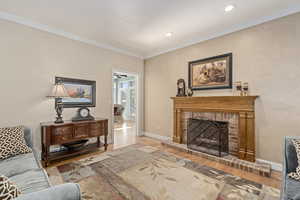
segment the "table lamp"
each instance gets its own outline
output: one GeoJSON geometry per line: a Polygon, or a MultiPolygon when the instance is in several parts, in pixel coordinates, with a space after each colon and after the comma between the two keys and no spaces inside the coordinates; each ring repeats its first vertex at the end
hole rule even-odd
{"type": "Polygon", "coordinates": [[[56,107],[55,107],[57,115],[56,120],[54,123],[62,123],[64,122],[62,117],[63,107],[62,98],[69,97],[69,95],[63,83],[61,82],[57,82],[59,83],[54,84],[51,94],[47,96],[47,97],[51,98],[56,99],[56,107]]]}

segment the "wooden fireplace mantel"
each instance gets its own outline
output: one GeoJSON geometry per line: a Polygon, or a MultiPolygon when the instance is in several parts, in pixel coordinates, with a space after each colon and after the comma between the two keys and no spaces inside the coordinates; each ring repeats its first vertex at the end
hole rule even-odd
{"type": "Polygon", "coordinates": [[[173,101],[174,119],[174,124],[173,141],[177,143],[183,143],[182,117],[183,112],[213,112],[236,113],[239,115],[239,159],[255,162],[255,100],[259,96],[208,96],[206,97],[170,97],[173,101]]]}

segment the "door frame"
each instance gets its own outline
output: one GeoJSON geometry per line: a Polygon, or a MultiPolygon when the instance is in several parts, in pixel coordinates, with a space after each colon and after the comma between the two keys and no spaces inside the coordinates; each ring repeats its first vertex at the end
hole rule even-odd
{"type": "Polygon", "coordinates": [[[141,107],[140,103],[141,99],[140,92],[141,87],[140,82],[140,75],[136,72],[132,72],[124,70],[118,69],[113,69],[112,72],[111,76],[112,86],[112,113],[111,127],[112,139],[112,143],[114,143],[114,91],[113,74],[115,73],[119,73],[124,74],[135,77],[136,87],[136,92],[135,96],[136,102],[136,122],[135,120],[136,128],[136,136],[142,136],[142,132],[138,130],[140,130],[141,115],[140,112],[141,107]]]}

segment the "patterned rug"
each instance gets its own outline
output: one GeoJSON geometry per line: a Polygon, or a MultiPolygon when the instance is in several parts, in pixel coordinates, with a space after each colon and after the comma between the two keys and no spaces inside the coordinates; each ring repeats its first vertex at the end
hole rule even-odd
{"type": "Polygon", "coordinates": [[[136,144],[131,146],[110,152],[106,152],[100,155],[94,156],[67,164],[47,169],[50,180],[53,185],[61,184],[67,182],[75,182],[80,184],[84,200],[183,200],[279,200],[279,190],[234,176],[226,173],[191,161],[157,149],[153,147],[136,144]]]}

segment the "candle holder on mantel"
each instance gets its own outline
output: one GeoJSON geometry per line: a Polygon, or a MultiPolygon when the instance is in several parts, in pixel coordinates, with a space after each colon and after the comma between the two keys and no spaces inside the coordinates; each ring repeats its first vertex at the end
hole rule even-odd
{"type": "Polygon", "coordinates": [[[233,95],[236,96],[242,96],[242,82],[240,81],[238,81],[234,83],[234,88],[233,95]]]}
{"type": "Polygon", "coordinates": [[[247,81],[246,83],[245,81],[242,85],[243,93],[242,91],[242,96],[248,96],[249,94],[249,89],[247,81]]]}
{"type": "Polygon", "coordinates": [[[238,81],[234,83],[234,87],[233,94],[235,96],[248,96],[249,94],[249,87],[248,82],[244,82],[244,84],[242,81],[238,81]]]}

